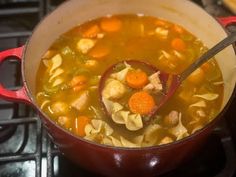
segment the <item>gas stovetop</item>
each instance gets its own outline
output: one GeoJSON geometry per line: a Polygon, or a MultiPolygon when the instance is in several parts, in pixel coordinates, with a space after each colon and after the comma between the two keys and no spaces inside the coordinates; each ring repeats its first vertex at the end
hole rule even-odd
{"type": "MultiPolygon", "coordinates": [[[[74,164],[60,154],[55,146],[50,140],[41,124],[36,112],[24,104],[12,103],[0,100],[0,177],[75,177],[87,177],[96,176],[74,164]]],[[[236,109],[236,99],[234,99],[223,120],[210,136],[208,141],[198,153],[194,154],[194,158],[175,170],[161,176],[164,177],[231,177],[236,176],[236,109]]],[[[11,48],[23,45],[30,34],[33,28],[44,15],[58,5],[59,1],[54,0],[0,0],[0,50],[11,48]]],[[[0,66],[0,82],[10,89],[16,89],[21,86],[20,71],[20,64],[13,59],[0,66]]],[[[223,7],[221,1],[213,0],[195,0],[195,2],[204,7],[208,12],[214,16],[227,16],[232,15],[228,10],[223,7]]]]}

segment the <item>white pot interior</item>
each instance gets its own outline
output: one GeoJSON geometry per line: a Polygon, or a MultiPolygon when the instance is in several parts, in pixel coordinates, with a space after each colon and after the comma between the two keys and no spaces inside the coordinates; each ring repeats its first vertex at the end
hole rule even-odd
{"type": "MultiPolygon", "coordinates": [[[[186,0],[129,0],[71,0],[66,2],[43,20],[37,27],[28,43],[25,54],[24,63],[24,72],[26,83],[33,98],[34,98],[36,73],[38,68],[41,56],[59,36],[61,34],[67,31],[77,25],[92,19],[110,14],[135,14],[140,13],[146,15],[155,16],[181,25],[191,32],[201,40],[209,48],[227,36],[226,33],[219,23],[202,9],[193,3],[186,0]]],[[[222,108],[223,109],[231,96],[236,83],[236,57],[232,46],[230,46],[216,56],[216,58],[222,71],[225,84],[224,97],[222,108]]]]}

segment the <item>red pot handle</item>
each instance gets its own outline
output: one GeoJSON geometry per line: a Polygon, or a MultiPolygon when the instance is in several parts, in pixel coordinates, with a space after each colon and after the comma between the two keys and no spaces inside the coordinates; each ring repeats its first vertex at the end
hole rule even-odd
{"type": "MultiPolygon", "coordinates": [[[[21,89],[13,91],[5,89],[1,83],[0,82],[0,98],[2,98],[9,101],[17,101],[26,103],[30,104],[31,102],[28,96],[27,95],[25,87],[23,86],[21,89]]],[[[9,59],[10,56],[12,56],[16,57],[17,60],[21,61],[22,56],[23,52],[24,46],[16,48],[12,49],[11,49],[1,52],[0,53],[0,64],[1,66],[2,62],[8,59],[9,59]]]]}
{"type": "Polygon", "coordinates": [[[230,25],[235,23],[236,25],[236,16],[231,16],[227,17],[222,17],[218,18],[218,21],[225,27],[226,27],[230,25]]]}

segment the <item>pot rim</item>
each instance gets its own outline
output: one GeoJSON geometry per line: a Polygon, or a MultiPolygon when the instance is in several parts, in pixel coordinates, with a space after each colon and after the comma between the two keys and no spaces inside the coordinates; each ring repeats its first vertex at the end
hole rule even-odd
{"type": "MultiPolygon", "coordinates": [[[[222,110],[211,122],[206,125],[201,129],[190,135],[181,139],[167,144],[151,146],[147,147],[120,147],[102,144],[97,143],[93,141],[87,140],[82,137],[77,136],[72,133],[69,131],[63,128],[50,119],[48,115],[45,114],[36,103],[37,102],[33,99],[33,95],[29,88],[26,80],[25,63],[25,55],[27,51],[28,46],[34,33],[44,20],[46,18],[51,15],[54,11],[55,10],[53,10],[41,19],[41,20],[32,31],[32,34],[26,42],[22,55],[22,63],[21,67],[22,79],[23,84],[26,90],[26,93],[30,100],[32,105],[34,106],[39,113],[40,120],[41,119],[45,119],[48,121],[58,129],[62,131],[69,136],[73,137],[73,138],[89,145],[95,146],[99,148],[103,148],[112,150],[117,151],[154,151],[152,150],[164,151],[186,143],[189,141],[194,141],[194,138],[203,133],[209,129],[213,128],[216,123],[222,118],[223,118],[223,115],[227,110],[229,106],[235,97],[236,95],[236,86],[235,84],[234,89],[230,98],[222,110]]],[[[210,14],[209,14],[197,4],[190,1],[188,1],[188,3],[200,9],[205,11],[205,13],[215,20],[224,30],[227,36],[229,33],[225,27],[214,17],[210,14]]],[[[65,5],[66,3],[70,3],[70,1],[64,1],[63,3],[59,5],[56,9],[58,9],[65,5]]],[[[236,48],[235,44],[232,45],[233,47],[236,54],[236,48]]]]}

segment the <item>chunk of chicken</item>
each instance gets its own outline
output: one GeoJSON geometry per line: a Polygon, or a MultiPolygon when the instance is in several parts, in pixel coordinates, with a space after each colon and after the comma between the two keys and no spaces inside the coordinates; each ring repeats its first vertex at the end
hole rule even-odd
{"type": "Polygon", "coordinates": [[[85,110],[88,104],[89,100],[89,92],[87,91],[85,91],[81,93],[78,97],[78,98],[75,99],[71,104],[71,106],[79,111],[81,111],[85,110]]]}
{"type": "Polygon", "coordinates": [[[179,122],[179,113],[178,112],[173,110],[173,111],[170,112],[164,119],[164,124],[169,127],[173,127],[177,125],[179,122]]]}
{"type": "Polygon", "coordinates": [[[70,121],[69,117],[65,116],[61,116],[59,117],[58,118],[58,123],[62,126],[66,128],[70,128],[70,121]]]}
{"type": "Polygon", "coordinates": [[[53,114],[58,115],[63,115],[69,111],[69,107],[66,103],[61,101],[58,101],[54,103],[50,106],[50,110],[51,110],[53,114]]]}
{"type": "Polygon", "coordinates": [[[144,90],[149,91],[159,92],[160,91],[163,89],[159,76],[159,72],[157,72],[155,73],[150,76],[149,76],[148,80],[149,78],[150,83],[145,86],[144,89],[144,90]]]}
{"type": "Polygon", "coordinates": [[[85,39],[80,39],[77,44],[77,49],[84,54],[86,54],[90,49],[94,47],[95,43],[95,41],[91,39],[89,39],[83,38],[85,39]]]}
{"type": "Polygon", "coordinates": [[[178,140],[179,140],[189,135],[188,131],[184,125],[183,124],[181,118],[182,118],[182,114],[180,112],[178,115],[178,124],[174,127],[169,129],[168,132],[175,136],[177,141],[178,140]]]}
{"type": "Polygon", "coordinates": [[[125,93],[126,91],[126,87],[119,81],[114,79],[110,79],[106,85],[102,93],[103,97],[107,99],[118,99],[122,97],[125,93]]]}

